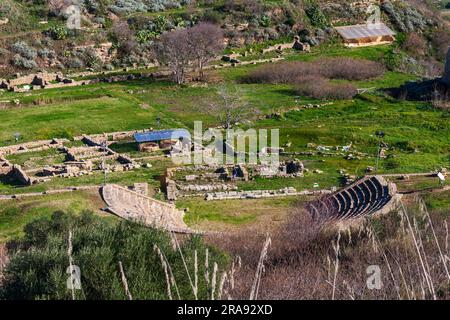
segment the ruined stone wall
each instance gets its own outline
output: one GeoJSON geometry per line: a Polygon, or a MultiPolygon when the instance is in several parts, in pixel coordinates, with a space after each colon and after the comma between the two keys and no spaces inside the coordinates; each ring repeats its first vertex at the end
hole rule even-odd
{"type": "Polygon", "coordinates": [[[29,142],[8,146],[0,147],[0,155],[6,155],[20,153],[33,152],[45,150],[49,148],[54,148],[61,147],[63,143],[70,141],[66,139],[53,139],[51,140],[42,140],[29,142]]]}
{"type": "Polygon", "coordinates": [[[332,193],[330,190],[320,190],[312,191],[306,190],[298,192],[295,188],[287,187],[287,188],[276,190],[265,190],[243,191],[233,191],[223,192],[207,193],[205,199],[205,200],[209,201],[216,200],[239,199],[252,199],[267,198],[280,197],[291,196],[314,195],[323,195],[332,193]]]}
{"type": "Polygon", "coordinates": [[[21,167],[20,165],[13,165],[13,168],[11,172],[10,173],[16,180],[25,185],[31,185],[34,183],[34,179],[28,176],[25,172],[21,167]]]}
{"type": "Polygon", "coordinates": [[[12,169],[12,164],[6,159],[0,156],[0,175],[4,175],[9,174],[12,169]]]}

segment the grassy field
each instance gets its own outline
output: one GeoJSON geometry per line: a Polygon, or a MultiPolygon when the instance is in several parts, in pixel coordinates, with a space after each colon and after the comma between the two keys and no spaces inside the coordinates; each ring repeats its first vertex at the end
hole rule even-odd
{"type": "Polygon", "coordinates": [[[266,229],[275,226],[284,220],[290,209],[291,205],[300,200],[295,197],[287,197],[285,198],[259,199],[235,200],[213,201],[207,202],[200,198],[182,199],[177,201],[176,205],[180,208],[187,208],[191,209],[186,213],[184,221],[190,226],[202,230],[231,231],[241,227],[266,229]]]}
{"type": "Polygon", "coordinates": [[[116,220],[115,216],[99,211],[104,205],[99,194],[92,192],[79,192],[75,192],[52,195],[48,195],[40,197],[34,197],[17,200],[0,201],[0,243],[19,237],[23,234],[23,226],[37,218],[48,217],[54,212],[60,210],[74,214],[78,214],[84,210],[89,210],[94,212],[94,213],[112,221],[116,220]]]}
{"type": "Polygon", "coordinates": [[[41,167],[46,165],[59,164],[65,162],[65,155],[57,151],[57,149],[52,148],[46,150],[9,155],[5,158],[11,162],[15,164],[21,165],[25,169],[30,168],[41,167]]]}

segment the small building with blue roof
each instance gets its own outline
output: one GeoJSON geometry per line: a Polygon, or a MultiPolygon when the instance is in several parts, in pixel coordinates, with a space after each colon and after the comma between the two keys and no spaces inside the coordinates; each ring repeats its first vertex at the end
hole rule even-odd
{"type": "Polygon", "coordinates": [[[167,129],[169,130],[151,131],[134,134],[134,138],[138,145],[140,151],[152,151],[160,149],[166,149],[171,147],[179,141],[183,141],[185,142],[191,139],[191,136],[188,130],[184,129],[167,129]]]}

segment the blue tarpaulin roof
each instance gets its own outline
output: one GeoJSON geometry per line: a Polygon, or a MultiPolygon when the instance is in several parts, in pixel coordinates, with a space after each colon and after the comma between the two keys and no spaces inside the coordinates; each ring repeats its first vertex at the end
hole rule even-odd
{"type": "Polygon", "coordinates": [[[141,133],[135,133],[134,136],[135,141],[139,143],[158,141],[165,140],[175,140],[183,138],[190,138],[190,132],[184,129],[169,129],[171,130],[152,131],[141,133]]]}

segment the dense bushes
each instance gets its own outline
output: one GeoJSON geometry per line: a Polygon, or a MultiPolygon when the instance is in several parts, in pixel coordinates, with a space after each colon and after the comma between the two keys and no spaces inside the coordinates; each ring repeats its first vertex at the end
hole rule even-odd
{"type": "MultiPolygon", "coordinates": [[[[203,299],[208,298],[208,289],[205,278],[205,250],[208,248],[199,237],[186,238],[179,244],[180,250],[175,250],[171,238],[167,233],[125,222],[113,225],[95,217],[91,214],[85,213],[78,217],[57,212],[53,215],[51,220],[43,219],[35,221],[25,227],[25,237],[20,241],[8,244],[11,258],[4,273],[4,281],[0,291],[0,298],[11,299],[71,299],[71,292],[66,286],[68,275],[65,271],[69,265],[68,253],[68,233],[72,230],[73,263],[81,269],[81,290],[76,290],[76,299],[126,299],[118,263],[122,262],[130,292],[134,299],[168,299],[166,278],[159,254],[154,248],[155,244],[164,255],[171,270],[178,289],[173,289],[173,298],[193,299],[193,294],[180,253],[181,251],[193,280],[195,251],[197,252],[198,280],[198,298],[203,299]]],[[[225,256],[209,246],[209,258],[210,268],[216,262],[222,271],[227,261],[225,256]]]]}
{"type": "Polygon", "coordinates": [[[358,93],[356,88],[354,85],[346,83],[341,84],[337,83],[333,83],[326,79],[315,76],[308,76],[301,79],[295,87],[296,93],[301,96],[306,96],[318,99],[350,99],[358,93]]]}
{"type": "Polygon", "coordinates": [[[169,9],[179,8],[183,5],[188,4],[192,1],[188,0],[183,0],[181,1],[175,0],[120,0],[115,0],[111,6],[109,7],[111,11],[117,14],[128,14],[134,12],[142,12],[149,11],[153,12],[166,10],[169,9]]]}
{"type": "Polygon", "coordinates": [[[24,58],[29,59],[33,59],[36,57],[37,53],[37,52],[34,48],[30,47],[27,43],[21,41],[14,43],[11,47],[12,51],[19,54],[24,58]]]}
{"type": "Polygon", "coordinates": [[[68,29],[64,26],[53,26],[48,30],[48,34],[55,40],[64,40],[68,35],[68,29]]]}
{"type": "Polygon", "coordinates": [[[13,60],[12,61],[14,66],[25,69],[32,69],[37,68],[37,65],[35,61],[33,60],[27,59],[23,57],[18,54],[16,54],[13,58],[13,60]]]}
{"type": "Polygon", "coordinates": [[[245,79],[246,82],[259,83],[297,83],[307,75],[333,79],[358,80],[362,80],[380,76],[384,73],[384,68],[381,64],[371,61],[348,58],[328,58],[318,60],[311,62],[288,62],[266,65],[252,72],[245,79]]]}
{"type": "Polygon", "coordinates": [[[37,63],[33,60],[37,57],[37,50],[30,46],[24,42],[20,41],[15,43],[11,46],[11,49],[15,54],[12,60],[13,65],[19,68],[26,69],[33,69],[37,67],[37,63]]]}
{"type": "Polygon", "coordinates": [[[403,2],[396,2],[395,4],[389,1],[383,1],[381,7],[381,8],[389,17],[391,21],[396,27],[398,29],[403,32],[410,32],[422,30],[422,31],[429,25],[433,25],[432,21],[424,16],[420,13],[413,7],[403,2]]]}
{"type": "Polygon", "coordinates": [[[322,28],[326,26],[327,26],[328,22],[319,5],[315,0],[309,0],[304,2],[306,2],[305,14],[306,13],[310,20],[312,25],[316,27],[322,28]]]}
{"type": "Polygon", "coordinates": [[[270,83],[275,84],[279,83],[294,84],[299,94],[322,99],[346,99],[356,95],[357,91],[353,85],[349,84],[333,84],[328,79],[355,80],[363,80],[379,76],[384,73],[384,68],[381,64],[371,61],[348,58],[328,58],[318,60],[311,62],[288,62],[266,65],[250,73],[244,80],[245,82],[256,83],[270,83]]]}
{"type": "Polygon", "coordinates": [[[432,43],[433,47],[436,52],[436,57],[438,60],[445,61],[448,49],[450,45],[450,34],[449,30],[445,29],[438,29],[432,38],[432,43]]]}
{"type": "Polygon", "coordinates": [[[426,54],[427,48],[427,43],[423,37],[417,33],[415,32],[411,32],[406,35],[405,39],[402,44],[401,47],[409,54],[413,56],[423,56],[426,54]]]}

